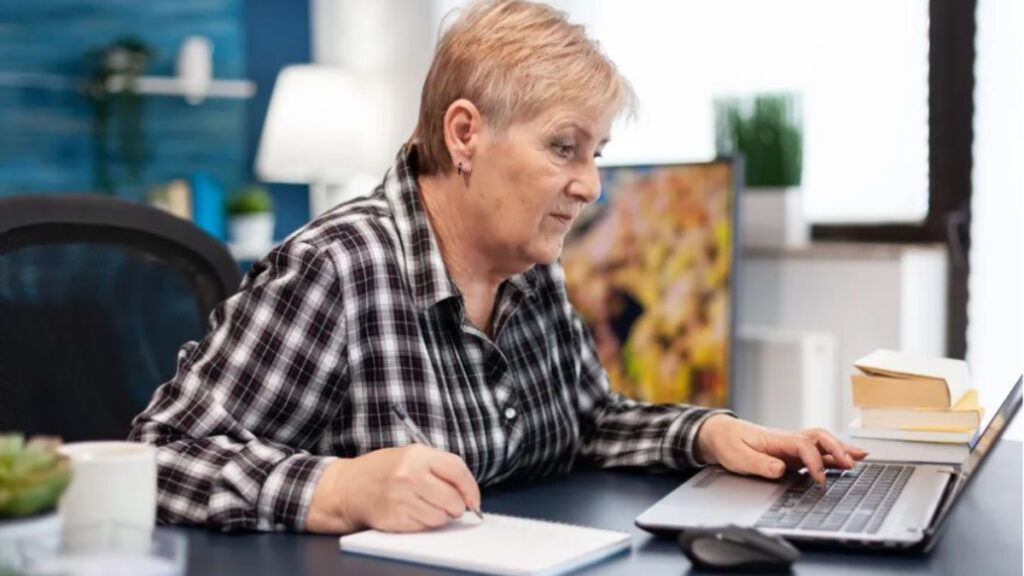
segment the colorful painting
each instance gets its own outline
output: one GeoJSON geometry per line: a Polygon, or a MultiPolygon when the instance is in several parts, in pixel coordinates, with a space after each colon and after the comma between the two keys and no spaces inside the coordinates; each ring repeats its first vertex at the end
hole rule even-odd
{"type": "Polygon", "coordinates": [[[632,398],[654,402],[681,402],[720,407],[727,406],[733,321],[735,174],[731,161],[692,164],[602,168],[602,198],[589,208],[567,240],[562,256],[570,299],[593,333],[597,350],[615,391],[632,398]]]}

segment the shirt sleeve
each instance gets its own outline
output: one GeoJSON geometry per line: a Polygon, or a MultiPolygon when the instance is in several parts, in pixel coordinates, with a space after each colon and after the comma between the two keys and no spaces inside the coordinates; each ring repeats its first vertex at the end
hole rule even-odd
{"type": "Polygon", "coordinates": [[[728,410],[712,409],[682,404],[656,404],[636,401],[611,392],[608,377],[600,363],[590,331],[576,313],[572,312],[573,331],[579,343],[579,413],[581,425],[581,441],[580,456],[604,467],[624,466],[679,470],[703,467],[696,454],[696,438],[702,424],[713,414],[734,414],[728,410]]]}
{"type": "Polygon", "coordinates": [[[158,518],[161,522],[203,524],[227,530],[303,530],[316,481],[332,458],[312,455],[328,421],[333,417],[347,388],[346,345],[341,283],[330,259],[308,244],[290,242],[276,248],[249,271],[239,293],[226,300],[211,316],[211,331],[199,342],[187,342],[179,352],[176,376],[158,388],[148,407],[134,419],[130,439],[158,445],[158,518]]]}

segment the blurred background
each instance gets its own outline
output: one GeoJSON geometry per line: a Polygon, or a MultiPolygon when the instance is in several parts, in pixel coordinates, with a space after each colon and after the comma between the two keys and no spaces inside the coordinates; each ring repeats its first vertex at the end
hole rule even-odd
{"type": "MultiPolygon", "coordinates": [[[[854,4],[805,0],[569,0],[550,3],[585,25],[636,88],[641,107],[636,121],[617,124],[603,161],[607,165],[704,162],[720,156],[742,154],[747,158],[735,214],[736,246],[730,338],[735,349],[731,399],[750,417],[781,426],[823,425],[840,429],[854,416],[847,383],[853,361],[878,347],[967,359],[981,394],[997,400],[1023,370],[1024,168],[1024,10],[1017,0],[865,0],[854,4]]],[[[415,125],[420,90],[441,25],[464,2],[444,0],[0,0],[0,196],[60,193],[107,195],[157,205],[195,223],[229,245],[241,269],[330,205],[372,190],[415,125]]]]}

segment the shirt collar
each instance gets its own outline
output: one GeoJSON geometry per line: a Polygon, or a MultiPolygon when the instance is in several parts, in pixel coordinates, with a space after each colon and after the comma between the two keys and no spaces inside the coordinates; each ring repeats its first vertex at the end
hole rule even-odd
{"type": "MultiPolygon", "coordinates": [[[[414,145],[404,145],[397,155],[392,169],[388,171],[384,181],[384,193],[393,214],[404,257],[404,271],[416,304],[421,309],[427,309],[441,301],[453,297],[462,297],[460,292],[448,273],[434,232],[422,203],[416,178],[418,173],[417,153],[414,145]]],[[[534,289],[534,268],[508,278],[507,283],[525,296],[532,296],[534,289]]]]}

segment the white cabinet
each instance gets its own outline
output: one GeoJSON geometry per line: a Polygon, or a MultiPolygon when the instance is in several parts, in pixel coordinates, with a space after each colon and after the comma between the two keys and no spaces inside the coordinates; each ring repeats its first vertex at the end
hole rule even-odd
{"type": "MultiPolygon", "coordinates": [[[[839,429],[843,428],[856,416],[850,401],[849,375],[855,359],[875,349],[883,347],[930,355],[945,355],[948,253],[943,245],[915,245],[818,243],[795,248],[745,248],[739,263],[738,325],[774,327],[780,329],[833,334],[836,340],[838,364],[835,381],[810,384],[830,387],[839,406],[823,406],[822,411],[839,414],[839,429]]],[[[757,387],[769,387],[770,383],[754,382],[757,387]]]]}

